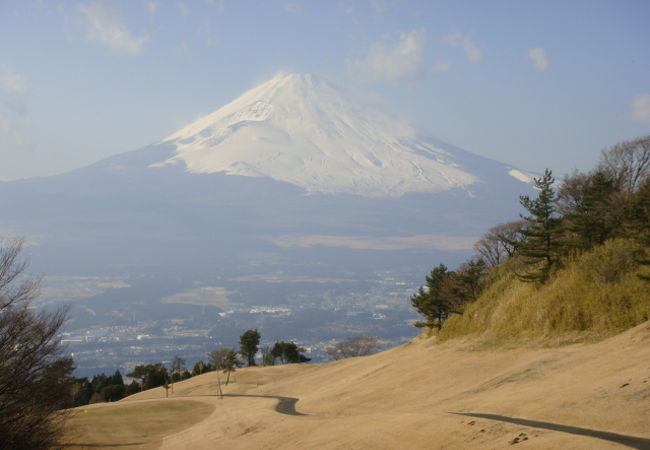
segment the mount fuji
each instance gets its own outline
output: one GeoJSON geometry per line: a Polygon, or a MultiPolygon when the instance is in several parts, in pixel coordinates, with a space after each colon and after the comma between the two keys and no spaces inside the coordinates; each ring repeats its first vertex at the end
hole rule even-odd
{"type": "MultiPolygon", "coordinates": [[[[219,173],[255,177],[266,177],[296,185],[311,193],[342,193],[373,197],[398,197],[410,192],[434,193],[459,188],[472,196],[471,186],[479,181],[479,174],[470,173],[467,156],[419,138],[414,129],[375,110],[362,107],[351,99],[355,96],[312,75],[279,75],[244,94],[232,102],[166,138],[161,143],[172,143],[177,148],[174,156],[150,167],[181,163],[190,173],[219,173]]],[[[521,171],[505,167],[510,174],[524,181],[530,181],[521,171]]]]}
{"type": "Polygon", "coordinates": [[[385,115],[352,102],[350,95],[311,75],[290,74],[278,76],[249,91],[234,101],[163,140],[176,146],[176,155],[161,164],[181,163],[192,173],[225,173],[231,175],[266,177],[296,185],[311,193],[343,193],[374,197],[397,197],[409,192],[438,192],[455,188],[465,189],[477,181],[476,177],[461,167],[452,153],[420,139],[410,127],[390,119],[385,115]]]}
{"type": "MultiPolygon", "coordinates": [[[[148,267],[166,271],[232,269],[234,262],[260,257],[289,262],[291,249],[302,254],[330,249],[329,258],[336,261],[336,249],[361,252],[409,250],[431,260],[431,252],[467,253],[473,240],[493,224],[517,217],[517,196],[530,191],[531,174],[421,135],[412,127],[355,100],[355,94],[312,75],[280,74],[252,89],[231,102],[152,145],[112,157],[62,175],[0,183],[0,206],[6,213],[0,220],[0,230],[26,235],[32,246],[33,260],[41,270],[68,273],[142,270],[148,267]]],[[[320,256],[310,260],[320,265],[320,256]]]]}
{"type": "Polygon", "coordinates": [[[329,341],[350,335],[369,334],[393,345],[409,339],[418,331],[409,323],[416,318],[408,300],[430,268],[442,262],[452,268],[472,255],[472,243],[492,225],[518,217],[518,195],[532,193],[528,173],[418,134],[417,130],[355,100],[354,94],[311,75],[278,75],[219,109],[152,145],[108,158],[61,175],[0,183],[0,235],[24,235],[32,272],[46,274],[39,302],[46,304],[71,303],[70,317],[65,332],[80,375],[131,369],[138,364],[172,359],[175,354],[197,362],[217,345],[236,345],[235,339],[245,329],[259,328],[267,341],[292,339],[312,349],[316,361],[329,341]]]}

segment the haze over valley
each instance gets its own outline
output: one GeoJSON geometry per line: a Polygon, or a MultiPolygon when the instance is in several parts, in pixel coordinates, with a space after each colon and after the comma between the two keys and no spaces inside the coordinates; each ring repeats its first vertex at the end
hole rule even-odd
{"type": "Polygon", "coordinates": [[[46,273],[44,303],[72,301],[71,319],[67,324],[65,341],[75,356],[79,373],[89,374],[115,366],[125,370],[141,361],[168,360],[180,352],[198,360],[214,345],[234,343],[240,329],[258,327],[270,341],[288,335],[310,349],[315,360],[321,359],[326,345],[341,335],[374,334],[391,347],[416,335],[411,323],[416,317],[407,301],[433,260],[461,261],[488,224],[516,218],[515,198],[531,189],[524,171],[419,135],[413,128],[355,100],[353,94],[313,75],[279,74],[169,137],[147,147],[118,155],[63,175],[0,183],[0,206],[15,211],[2,225],[7,230],[21,230],[27,236],[34,271],[46,273]]]}

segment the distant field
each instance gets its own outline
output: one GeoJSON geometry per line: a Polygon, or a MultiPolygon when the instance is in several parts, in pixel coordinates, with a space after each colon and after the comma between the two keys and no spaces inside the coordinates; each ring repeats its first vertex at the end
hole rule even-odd
{"type": "Polygon", "coordinates": [[[164,401],[157,401],[126,405],[121,403],[99,407],[79,408],[73,411],[73,415],[67,425],[69,432],[66,438],[65,448],[81,449],[114,446],[125,446],[137,448],[158,448],[161,440],[164,436],[177,432],[205,418],[214,410],[214,406],[203,402],[184,400],[164,401]]]}
{"type": "Polygon", "coordinates": [[[275,244],[281,247],[312,247],[318,245],[328,247],[345,247],[353,249],[376,250],[400,250],[418,248],[427,248],[445,250],[469,250],[479,237],[475,236],[418,235],[397,237],[393,236],[376,237],[320,235],[308,235],[306,236],[284,236],[274,240],[275,244]]]}

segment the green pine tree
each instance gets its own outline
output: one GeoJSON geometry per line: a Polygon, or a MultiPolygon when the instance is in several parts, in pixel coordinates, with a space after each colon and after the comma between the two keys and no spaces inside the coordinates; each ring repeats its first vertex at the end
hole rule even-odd
{"type": "Polygon", "coordinates": [[[246,361],[248,366],[255,366],[255,356],[259,349],[259,344],[261,337],[260,333],[256,330],[248,330],[240,336],[240,353],[246,361]]]}
{"type": "Polygon", "coordinates": [[[525,273],[516,275],[523,281],[530,282],[544,282],[548,279],[551,268],[557,263],[562,249],[561,237],[563,230],[561,218],[556,214],[555,205],[556,196],[553,187],[554,179],[550,170],[546,169],[543,177],[534,179],[535,187],[539,192],[536,199],[532,199],[528,196],[520,196],[520,204],[528,211],[529,216],[521,216],[525,222],[521,232],[522,240],[517,243],[517,253],[525,258],[526,263],[531,268],[525,273]]]}
{"type": "Polygon", "coordinates": [[[484,282],[484,278],[488,271],[488,266],[484,259],[480,258],[473,258],[459,267],[452,275],[451,292],[456,298],[459,308],[463,305],[471,302],[476,301],[482,290],[484,282]]]}
{"type": "Polygon", "coordinates": [[[234,349],[230,349],[226,355],[223,361],[222,365],[223,373],[227,374],[226,385],[230,382],[229,381],[232,372],[236,371],[236,367],[241,367],[242,364],[237,357],[237,354],[234,349]]]}
{"type": "Polygon", "coordinates": [[[425,326],[441,328],[442,324],[451,314],[460,312],[457,307],[457,299],[452,292],[453,273],[448,271],[443,263],[431,270],[430,275],[426,276],[426,287],[420,287],[417,293],[410,297],[411,303],[414,308],[426,318],[426,322],[419,322],[415,325],[421,327],[425,326]]]}
{"type": "Polygon", "coordinates": [[[650,258],[648,255],[650,252],[650,177],[648,177],[634,195],[629,205],[627,205],[625,217],[625,234],[634,239],[639,243],[643,250],[637,261],[644,269],[637,275],[642,279],[650,282],[650,258]]]}
{"type": "Polygon", "coordinates": [[[619,227],[620,217],[613,209],[611,203],[612,197],[616,190],[613,180],[609,179],[603,172],[597,172],[588,178],[588,183],[583,192],[581,201],[575,213],[566,217],[569,231],[574,234],[574,244],[578,249],[586,250],[602,244],[616,232],[619,227]]]}
{"type": "Polygon", "coordinates": [[[277,341],[270,353],[276,358],[279,358],[283,364],[298,363],[307,362],[312,360],[301,353],[306,350],[293,342],[277,341]]]}

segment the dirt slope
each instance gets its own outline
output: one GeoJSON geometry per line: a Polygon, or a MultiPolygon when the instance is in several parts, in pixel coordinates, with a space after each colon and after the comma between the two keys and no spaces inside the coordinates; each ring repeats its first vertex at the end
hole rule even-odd
{"type": "MultiPolygon", "coordinates": [[[[620,335],[598,343],[544,349],[472,350],[470,343],[448,343],[438,346],[431,340],[418,340],[373,356],[345,360],[323,365],[298,365],[243,369],[236,372],[236,383],[224,388],[225,393],[250,396],[215,398],[217,374],[210,373],[176,384],[173,397],[205,401],[215,405],[213,412],[195,424],[162,439],[161,449],[204,448],[330,448],[334,449],[377,448],[503,448],[507,447],[592,449],[597,448],[650,448],[650,321],[620,335]],[[295,408],[305,416],[286,415],[276,411],[277,399],[251,396],[282,396],[299,398],[295,408]]],[[[164,391],[160,388],[135,395],[122,401],[125,405],[139,400],[164,398],[164,391]]]]}

